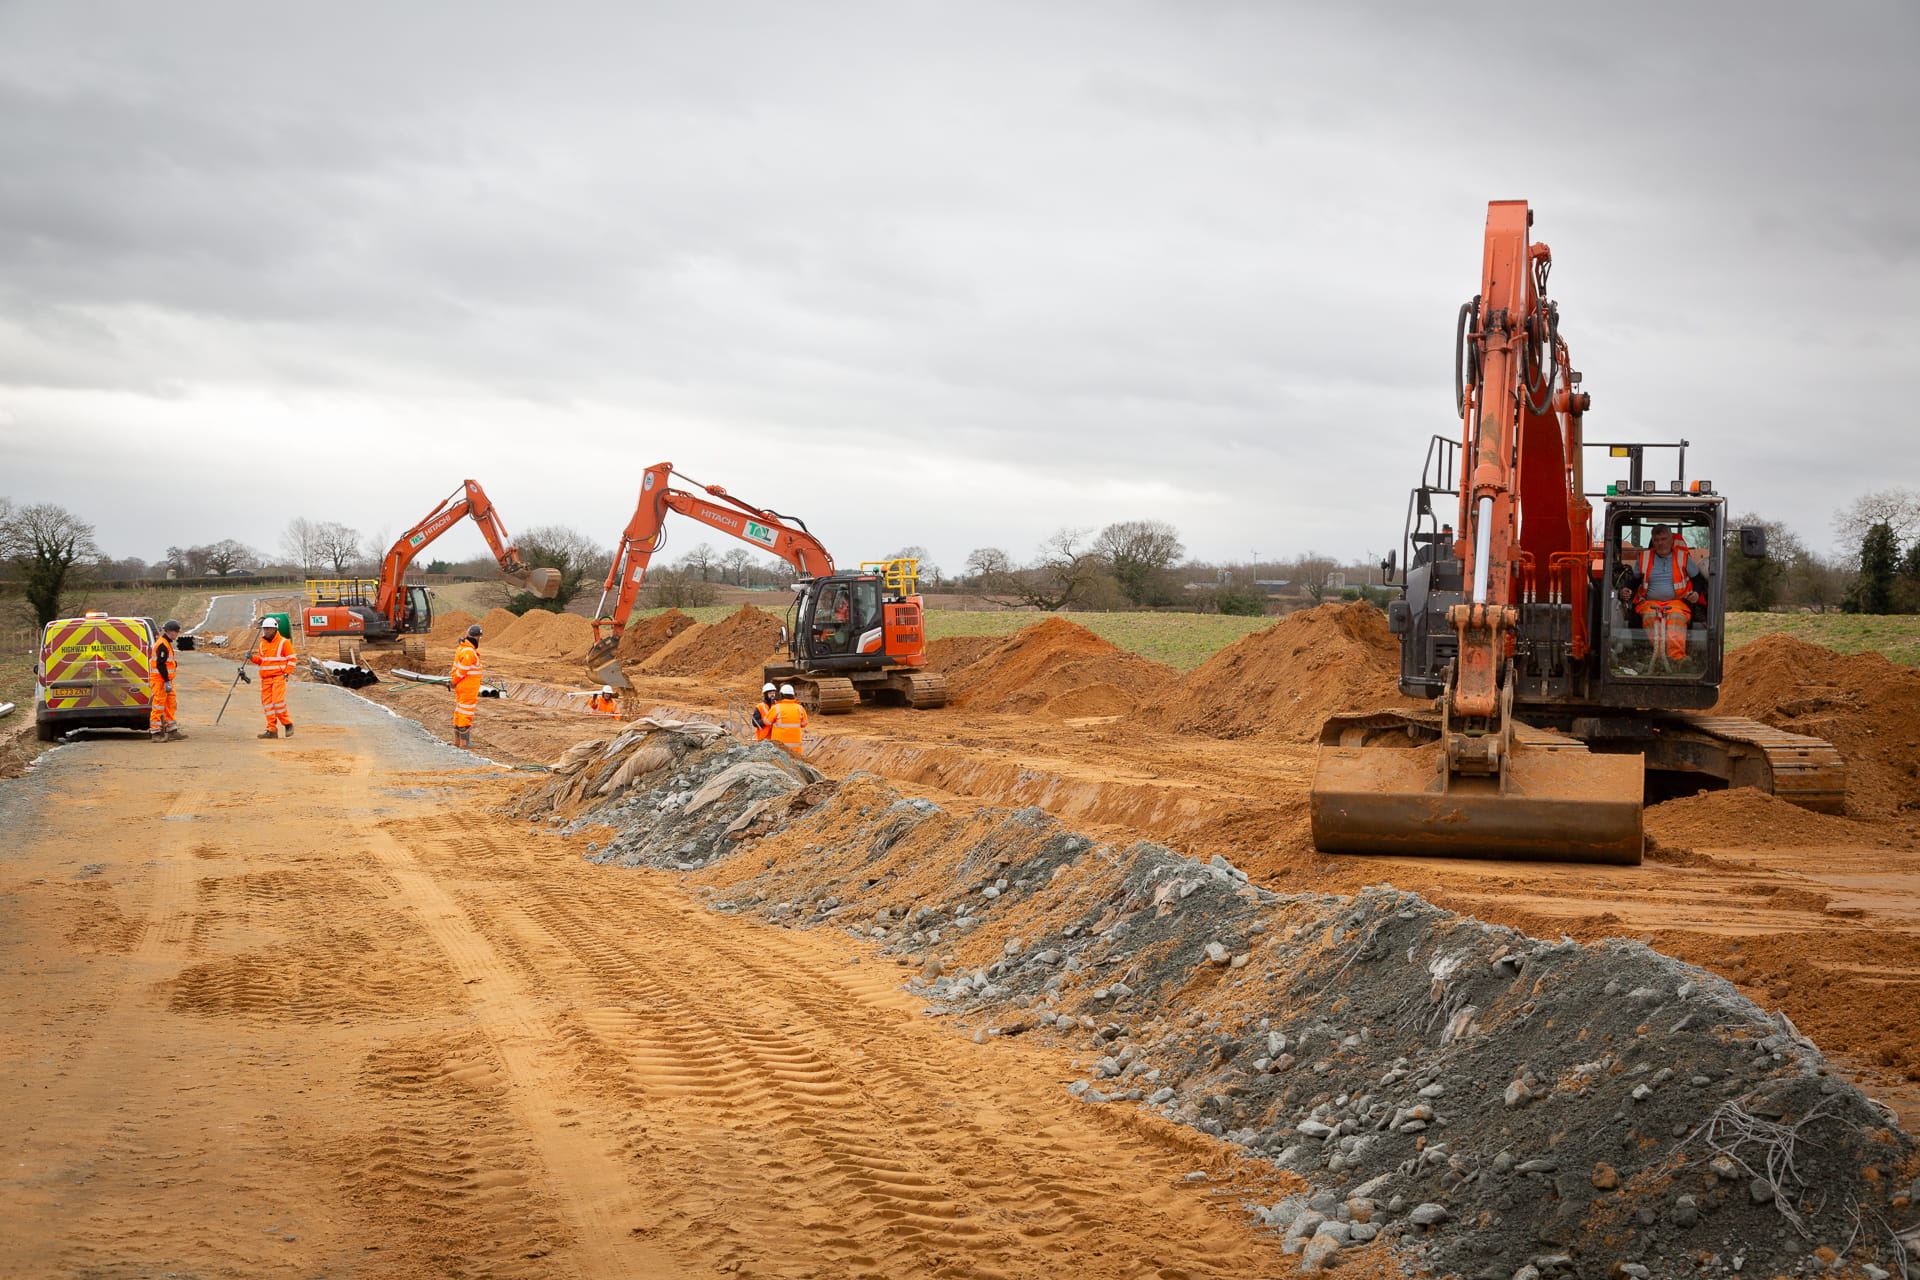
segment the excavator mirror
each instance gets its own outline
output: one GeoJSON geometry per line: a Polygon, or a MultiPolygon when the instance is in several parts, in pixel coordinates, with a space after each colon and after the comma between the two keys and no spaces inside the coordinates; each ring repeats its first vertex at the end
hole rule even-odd
{"type": "Polygon", "coordinates": [[[1763,526],[1748,525],[1739,528],[1739,543],[1742,556],[1751,559],[1767,559],[1766,531],[1763,526]]]}
{"type": "Polygon", "coordinates": [[[1381,563],[1381,568],[1384,581],[1390,581],[1394,578],[1398,551],[1390,550],[1381,563]]]}

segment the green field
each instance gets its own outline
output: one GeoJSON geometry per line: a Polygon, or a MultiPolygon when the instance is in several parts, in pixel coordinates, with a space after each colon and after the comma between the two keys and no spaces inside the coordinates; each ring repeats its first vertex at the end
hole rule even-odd
{"type": "Polygon", "coordinates": [[[1911,666],[1920,664],[1920,616],[1901,615],[1889,616],[1839,614],[1735,613],[1728,615],[1727,637],[1730,650],[1770,633],[1780,632],[1845,653],[1876,650],[1894,662],[1911,666]]]}

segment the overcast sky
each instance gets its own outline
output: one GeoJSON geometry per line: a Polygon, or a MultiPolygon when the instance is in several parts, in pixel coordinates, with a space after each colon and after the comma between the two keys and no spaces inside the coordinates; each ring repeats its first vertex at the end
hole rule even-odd
{"type": "MultiPolygon", "coordinates": [[[[73,507],[119,557],[234,536],[271,552],[291,515],[398,533],[470,475],[485,484],[512,530],[557,521],[611,544],[633,509],[640,470],[658,460],[806,520],[844,565],[918,542],[951,571],[984,544],[1024,557],[1054,528],[1163,518],[1205,559],[1382,553],[1394,546],[1428,436],[1451,431],[1454,310],[1477,289],[1487,200],[1531,200],[1570,347],[1594,400],[1592,438],[1690,439],[1689,472],[1827,548],[1834,509],[1869,489],[1920,484],[1915,378],[1920,362],[1920,10],[1911,1],[1564,5],[1137,3],[359,2],[0,0],[0,497],[73,507]]],[[[666,555],[725,538],[680,521],[666,555]]],[[[457,559],[484,549],[468,525],[435,548],[457,559]]]]}

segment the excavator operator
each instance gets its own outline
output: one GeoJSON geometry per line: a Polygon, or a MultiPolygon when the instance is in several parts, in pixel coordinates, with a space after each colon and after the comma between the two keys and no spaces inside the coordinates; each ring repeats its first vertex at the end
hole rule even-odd
{"type": "Polygon", "coordinates": [[[1665,656],[1674,663],[1687,660],[1687,630],[1694,609],[1703,604],[1708,589],[1703,566],[1695,564],[1693,553],[1684,543],[1677,543],[1672,527],[1658,524],[1651,531],[1650,544],[1629,564],[1619,598],[1631,605],[1651,637],[1660,629],[1658,624],[1665,622],[1665,656]]]}

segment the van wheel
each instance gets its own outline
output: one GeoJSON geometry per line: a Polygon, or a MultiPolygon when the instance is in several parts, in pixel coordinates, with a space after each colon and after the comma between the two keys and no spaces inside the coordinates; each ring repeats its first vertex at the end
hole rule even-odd
{"type": "Polygon", "coordinates": [[[58,740],[59,732],[56,725],[50,721],[36,721],[35,727],[37,740],[43,743],[50,743],[58,740]]]}

